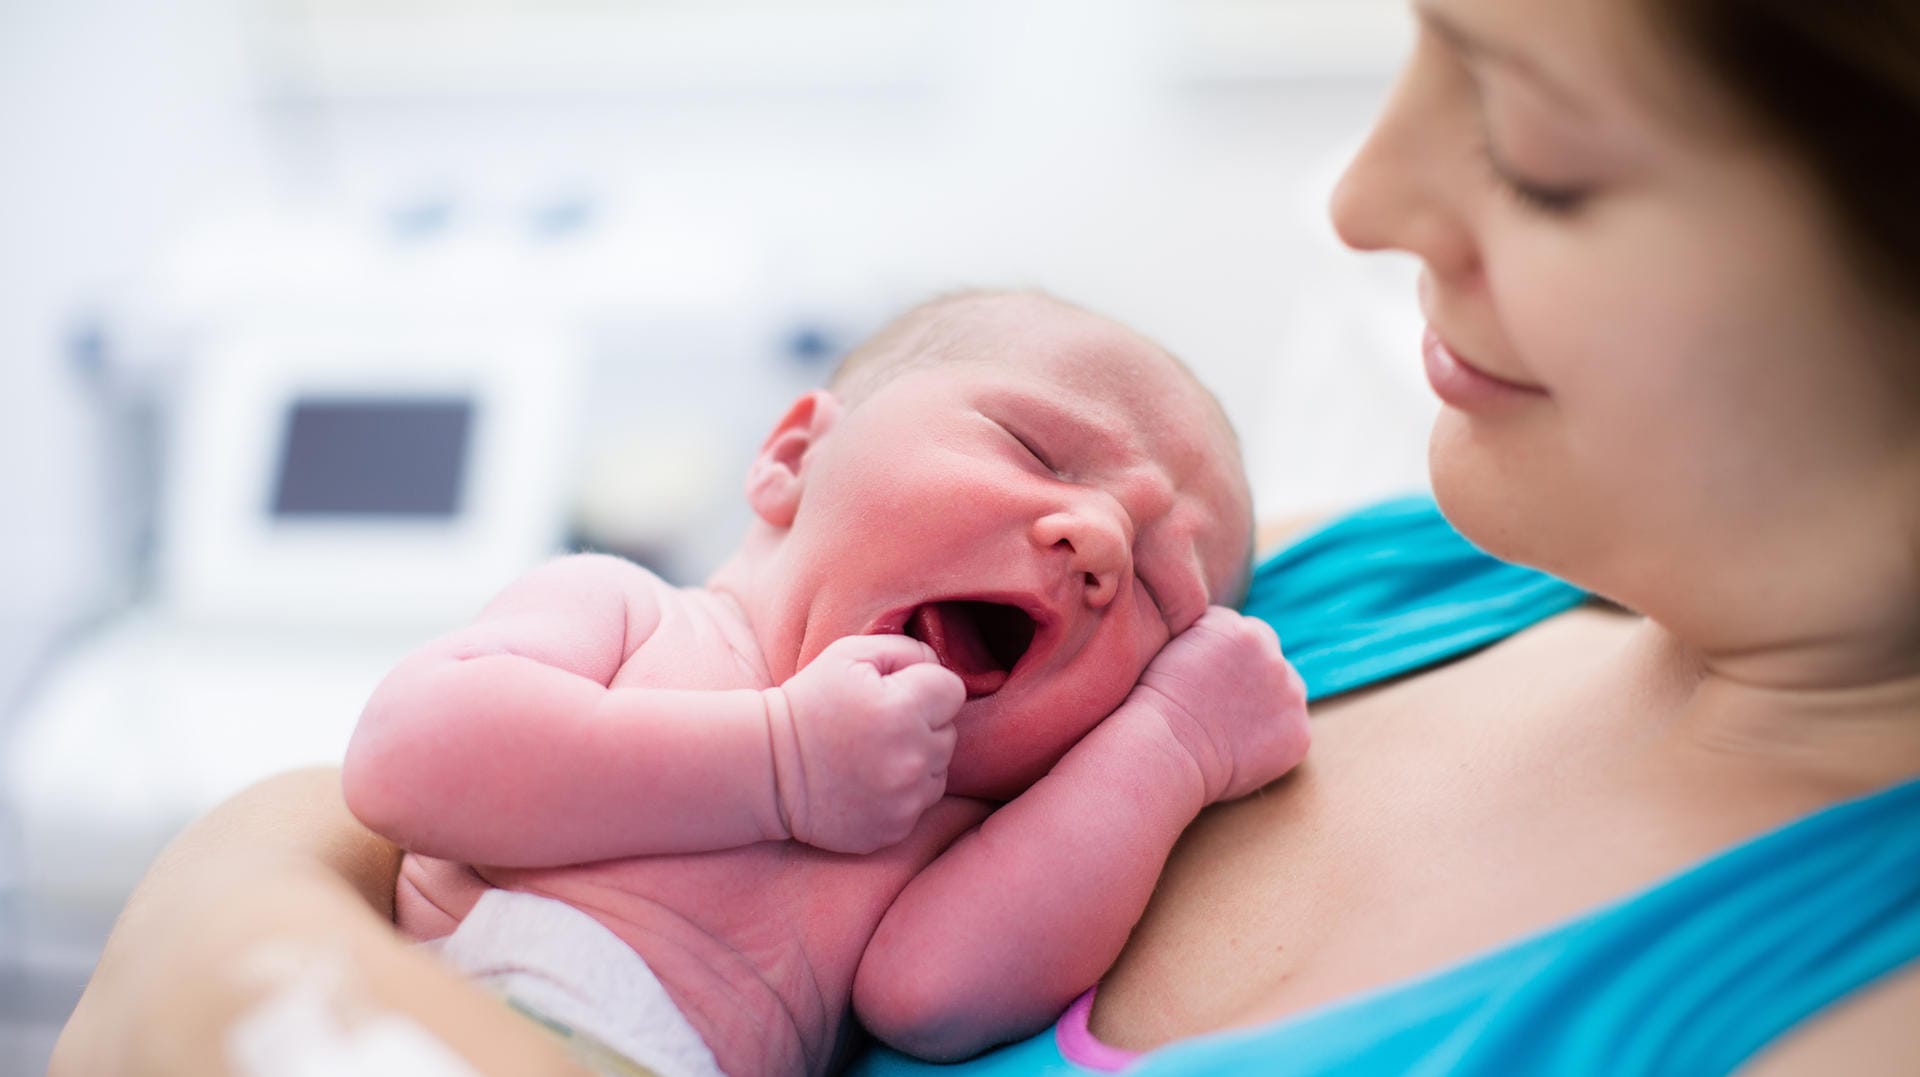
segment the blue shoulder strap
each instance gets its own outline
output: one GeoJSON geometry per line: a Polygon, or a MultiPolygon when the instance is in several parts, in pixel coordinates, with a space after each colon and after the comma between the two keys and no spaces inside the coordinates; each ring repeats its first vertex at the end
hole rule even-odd
{"type": "Polygon", "coordinates": [[[1429,496],[1391,500],[1346,516],[1292,543],[1257,567],[1244,612],[1274,625],[1285,653],[1306,682],[1311,700],[1371,684],[1485,646],[1580,603],[1587,596],[1580,589],[1536,571],[1495,560],[1469,543],[1446,522],[1429,496]]]}

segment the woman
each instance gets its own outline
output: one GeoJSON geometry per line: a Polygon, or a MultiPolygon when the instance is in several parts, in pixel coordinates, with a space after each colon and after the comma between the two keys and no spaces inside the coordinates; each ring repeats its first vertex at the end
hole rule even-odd
{"type": "MultiPolygon", "coordinates": [[[[1407,595],[1424,568],[1398,573],[1371,602],[1379,619],[1320,648],[1316,744],[1309,764],[1262,795],[1215,808],[1190,830],[1119,964],[1065,1025],[962,1070],[1019,1073],[1069,1054],[1084,1067],[1160,1046],[1140,1070],[1752,1072],[1888,1072],[1920,1055],[1920,861],[1920,217],[1908,208],[1920,135],[1920,14],[1905,0],[1815,6],[1798,0],[1418,0],[1419,42],[1393,98],[1336,194],[1335,225],[1356,248],[1408,250],[1423,261],[1424,363],[1444,407],[1430,443],[1435,494],[1448,519],[1478,546],[1611,600],[1570,606],[1574,592],[1451,548],[1419,506],[1394,506],[1336,524],[1263,569],[1264,595],[1298,661],[1300,632],[1353,603],[1299,597],[1300,580],[1368,590],[1367,552],[1436,549],[1448,581],[1470,583],[1465,615],[1407,595]]],[[[333,962],[340,994],[367,1011],[399,1011],[497,1073],[572,1072],[539,1032],[394,942],[384,925],[396,854],[349,822],[325,773],[291,776],[239,798],[176,843],[129,908],[61,1045],[54,1072],[216,1072],[233,1017],[282,971],[259,941],[333,962]]],[[[917,1068],[884,1053],[860,1063],[876,1073],[917,1068]]]]}

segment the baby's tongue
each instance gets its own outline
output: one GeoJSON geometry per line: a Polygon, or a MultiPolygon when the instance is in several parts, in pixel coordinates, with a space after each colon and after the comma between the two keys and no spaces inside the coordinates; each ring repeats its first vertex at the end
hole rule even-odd
{"type": "Polygon", "coordinates": [[[970,699],[990,695],[1005,684],[1009,674],[993,657],[982,637],[978,622],[957,603],[934,603],[919,607],[909,619],[905,627],[906,634],[927,644],[934,649],[941,664],[961,677],[970,699]]]}

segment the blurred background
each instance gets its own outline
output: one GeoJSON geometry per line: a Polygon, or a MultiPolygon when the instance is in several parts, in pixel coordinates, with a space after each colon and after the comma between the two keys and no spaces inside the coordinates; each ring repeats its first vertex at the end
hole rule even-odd
{"type": "Polygon", "coordinates": [[[1135,325],[1182,355],[1220,396],[1244,437],[1260,515],[1276,519],[1421,486],[1429,401],[1419,370],[1410,265],[1342,253],[1324,220],[1325,197],[1411,37],[1402,0],[261,0],[0,0],[0,871],[0,1072],[38,1072],[125,895],[166,839],[195,814],[267,772],[338,758],[364,695],[398,654],[461,620],[528,564],[565,547],[620,551],[679,581],[698,581],[738,537],[743,469],[765,428],[855,340],[907,305],[956,286],[1038,286],[1135,325]]]}

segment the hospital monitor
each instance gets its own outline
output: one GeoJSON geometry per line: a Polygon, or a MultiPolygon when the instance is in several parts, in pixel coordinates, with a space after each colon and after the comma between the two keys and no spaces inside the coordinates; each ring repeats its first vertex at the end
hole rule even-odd
{"type": "Polygon", "coordinates": [[[291,400],[285,419],[269,514],[277,521],[398,518],[450,520],[458,516],[471,446],[474,404],[470,397],[451,395],[411,397],[316,397],[291,400]]]}
{"type": "Polygon", "coordinates": [[[294,627],[404,621],[426,624],[467,617],[505,582],[559,547],[564,531],[577,367],[561,334],[537,326],[379,327],[309,331],[289,326],[237,332],[194,362],[173,430],[163,502],[159,589],[165,601],[190,618],[294,627]]]}

